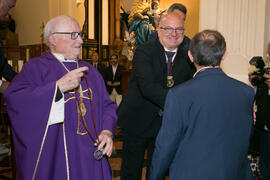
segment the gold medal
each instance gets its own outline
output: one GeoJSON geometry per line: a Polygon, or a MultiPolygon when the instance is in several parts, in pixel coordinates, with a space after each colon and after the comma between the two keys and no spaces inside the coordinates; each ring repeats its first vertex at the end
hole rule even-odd
{"type": "Polygon", "coordinates": [[[171,75],[167,76],[167,87],[169,87],[170,88],[174,86],[174,83],[173,76],[169,76],[171,75]]]}

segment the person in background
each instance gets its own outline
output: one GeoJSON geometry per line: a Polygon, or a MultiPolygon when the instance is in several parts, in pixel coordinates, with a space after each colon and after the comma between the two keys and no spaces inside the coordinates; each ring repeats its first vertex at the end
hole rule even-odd
{"type": "Polygon", "coordinates": [[[123,157],[121,169],[121,180],[141,180],[142,176],[142,170],[144,159],[145,150],[147,149],[147,168],[150,164],[156,136],[160,128],[165,100],[168,90],[174,86],[182,83],[192,78],[194,70],[188,58],[187,51],[183,46],[184,32],[184,20],[176,13],[169,13],[161,17],[160,23],[157,29],[159,38],[155,41],[150,41],[137,47],[132,61],[133,65],[130,82],[125,95],[118,109],[118,118],[119,124],[123,131],[123,157]]]}
{"type": "Polygon", "coordinates": [[[83,35],[77,21],[71,17],[62,15],[49,20],[44,29],[44,36],[50,51],[45,53],[41,56],[31,60],[24,65],[21,72],[16,76],[8,88],[5,94],[5,98],[13,132],[13,136],[16,164],[18,175],[18,179],[46,180],[51,179],[74,179],[87,180],[91,179],[100,180],[105,180],[112,179],[112,174],[110,166],[106,157],[111,155],[113,146],[113,142],[112,138],[116,127],[117,118],[115,112],[117,107],[115,103],[111,101],[108,94],[102,77],[94,67],[78,58],[80,54],[83,41],[83,35]]]}
{"type": "Polygon", "coordinates": [[[105,72],[106,68],[104,64],[99,61],[99,54],[97,52],[93,52],[92,56],[92,60],[91,64],[99,71],[103,78],[105,78],[105,72]]]}
{"type": "MultiPolygon", "coordinates": [[[[7,88],[10,82],[16,75],[16,73],[8,63],[7,59],[5,58],[4,53],[3,45],[1,37],[0,38],[0,93],[3,94],[7,88]],[[3,76],[5,80],[2,80],[3,76]]],[[[0,19],[1,21],[6,19],[8,17],[6,16],[11,16],[13,8],[14,8],[16,4],[16,0],[0,0],[0,19]]],[[[7,154],[10,150],[9,148],[5,147],[5,145],[0,143],[0,155],[3,154],[7,154]]],[[[0,103],[1,101],[1,96],[0,98],[0,103]]]]}
{"type": "Polygon", "coordinates": [[[197,70],[192,79],[173,88],[169,91],[166,100],[162,125],[158,134],[156,142],[150,170],[150,180],[162,180],[167,170],[169,169],[169,179],[186,180],[252,180],[253,178],[247,155],[253,119],[253,114],[254,92],[251,87],[226,75],[220,67],[220,63],[226,56],[226,43],[224,38],[218,31],[210,30],[205,30],[198,33],[192,38],[188,54],[190,59],[194,64],[197,70]]]}
{"type": "Polygon", "coordinates": [[[108,68],[106,69],[105,74],[105,81],[107,89],[107,90],[110,95],[111,100],[117,103],[118,107],[120,103],[122,99],[122,98],[121,77],[121,71],[126,69],[125,68],[125,67],[119,64],[118,63],[118,56],[114,54],[110,56],[110,64],[108,68]]]}
{"type": "Polygon", "coordinates": [[[167,11],[168,13],[173,12],[178,13],[181,17],[182,18],[183,18],[185,22],[186,18],[187,10],[186,8],[183,4],[179,3],[175,3],[173,4],[169,7],[167,11]]]}

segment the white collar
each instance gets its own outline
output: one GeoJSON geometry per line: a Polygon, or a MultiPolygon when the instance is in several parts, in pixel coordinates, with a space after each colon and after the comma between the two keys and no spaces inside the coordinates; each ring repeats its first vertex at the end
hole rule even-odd
{"type": "Polygon", "coordinates": [[[173,52],[177,52],[177,49],[179,48],[177,48],[173,50],[169,50],[165,47],[164,46],[165,51],[173,52]]]}
{"type": "Polygon", "coordinates": [[[56,58],[62,62],[76,62],[76,60],[69,60],[65,59],[63,55],[62,54],[52,53],[56,58]]]}

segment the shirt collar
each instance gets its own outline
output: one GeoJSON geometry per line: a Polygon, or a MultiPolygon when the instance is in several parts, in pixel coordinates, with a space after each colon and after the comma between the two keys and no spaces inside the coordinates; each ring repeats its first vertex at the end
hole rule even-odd
{"type": "Polygon", "coordinates": [[[165,51],[173,52],[177,52],[177,49],[179,48],[177,48],[173,50],[169,50],[165,47],[164,46],[165,51]]]}
{"type": "Polygon", "coordinates": [[[63,55],[55,53],[52,53],[56,58],[62,62],[76,62],[76,60],[71,60],[65,59],[63,55]]]}

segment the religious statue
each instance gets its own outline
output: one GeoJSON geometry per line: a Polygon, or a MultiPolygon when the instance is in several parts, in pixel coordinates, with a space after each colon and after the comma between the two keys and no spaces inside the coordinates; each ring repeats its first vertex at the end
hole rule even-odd
{"type": "Polygon", "coordinates": [[[132,6],[130,14],[128,18],[128,22],[130,26],[129,31],[130,32],[134,31],[134,32],[136,36],[136,46],[145,42],[150,39],[150,35],[152,32],[150,25],[149,17],[147,13],[151,9],[150,7],[150,3],[149,3],[145,0],[136,0],[132,6]]]}
{"type": "Polygon", "coordinates": [[[160,8],[159,7],[159,3],[158,1],[154,1],[151,3],[151,7],[150,11],[147,12],[147,13],[150,18],[150,26],[151,24],[154,29],[155,30],[156,30],[160,16],[161,14],[165,12],[166,11],[164,11],[160,8]]]}

